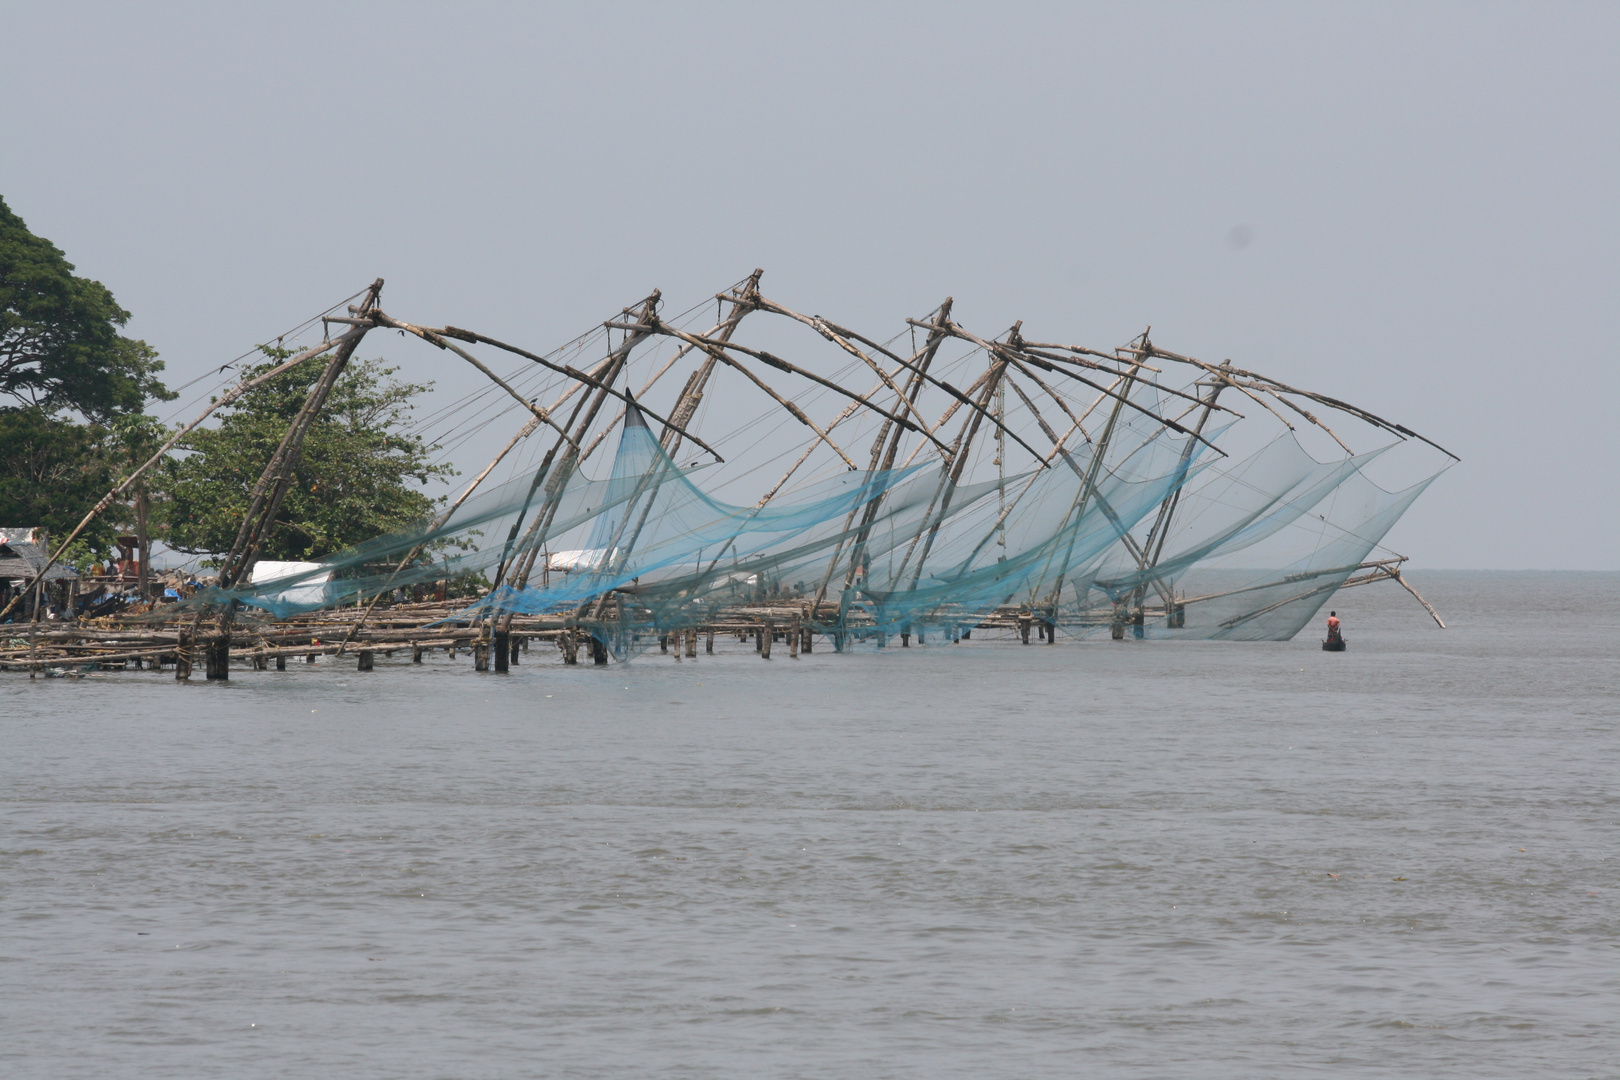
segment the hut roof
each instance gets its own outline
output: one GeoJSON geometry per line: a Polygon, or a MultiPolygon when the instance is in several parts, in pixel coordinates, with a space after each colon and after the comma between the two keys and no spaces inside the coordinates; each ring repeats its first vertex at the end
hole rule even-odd
{"type": "MultiPolygon", "coordinates": [[[[0,580],[30,580],[49,559],[49,554],[36,544],[18,540],[0,543],[0,580]]],[[[56,564],[46,574],[46,582],[75,578],[78,576],[71,568],[56,564]]]]}

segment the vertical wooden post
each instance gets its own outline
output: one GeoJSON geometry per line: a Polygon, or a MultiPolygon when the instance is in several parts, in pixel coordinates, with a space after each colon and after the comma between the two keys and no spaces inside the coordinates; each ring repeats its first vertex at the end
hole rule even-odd
{"type": "Polygon", "coordinates": [[[1027,612],[1022,612],[1018,617],[1018,625],[1021,643],[1026,646],[1030,644],[1030,633],[1032,621],[1031,615],[1027,612]]]}
{"type": "Polygon", "coordinates": [[[790,659],[797,659],[800,651],[801,633],[800,616],[795,614],[792,618],[788,635],[789,655],[790,659]]]}
{"type": "Polygon", "coordinates": [[[522,643],[527,640],[520,635],[513,635],[508,632],[509,636],[508,653],[508,662],[513,665],[519,664],[519,654],[522,649],[522,643]]]}
{"type": "Polygon", "coordinates": [[[176,681],[185,681],[190,679],[192,657],[190,636],[182,629],[176,648],[175,675],[176,681]]]}
{"type": "Polygon", "coordinates": [[[759,632],[760,649],[762,658],[766,660],[771,660],[771,646],[774,635],[774,627],[769,619],[762,621],[759,632]]]}
{"type": "Polygon", "coordinates": [[[577,641],[573,629],[568,627],[558,638],[563,654],[564,665],[577,665],[577,641]]]}
{"type": "Polygon", "coordinates": [[[229,680],[229,662],[230,636],[227,632],[209,640],[205,648],[205,675],[207,680],[229,680]]]}
{"type": "Polygon", "coordinates": [[[412,662],[415,664],[421,664],[423,661],[423,649],[419,644],[413,643],[412,652],[412,662]]]}
{"type": "Polygon", "coordinates": [[[278,671],[286,671],[287,669],[286,655],[277,655],[275,662],[275,669],[278,671]]]}
{"type": "Polygon", "coordinates": [[[697,644],[698,632],[695,627],[690,629],[686,632],[685,643],[685,647],[686,657],[694,659],[697,657],[697,644]]]}
{"type": "Polygon", "coordinates": [[[593,665],[602,666],[608,664],[607,647],[600,637],[593,634],[588,638],[593,665]]]}
{"type": "Polygon", "coordinates": [[[496,630],[493,636],[493,648],[494,670],[498,673],[505,673],[509,671],[510,648],[510,635],[508,631],[496,630]]]}
{"type": "Polygon", "coordinates": [[[357,667],[357,671],[369,672],[374,670],[374,654],[372,650],[361,650],[358,652],[357,667]]]}
{"type": "Polygon", "coordinates": [[[476,672],[488,672],[489,666],[490,644],[481,638],[473,645],[474,659],[474,667],[476,672]]]}
{"type": "Polygon", "coordinates": [[[714,651],[714,630],[711,625],[707,631],[706,635],[705,652],[711,655],[714,651]]]}

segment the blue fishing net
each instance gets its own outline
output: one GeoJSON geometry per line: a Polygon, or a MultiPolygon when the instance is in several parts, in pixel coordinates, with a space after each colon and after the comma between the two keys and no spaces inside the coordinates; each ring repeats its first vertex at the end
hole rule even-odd
{"type": "MultiPolygon", "coordinates": [[[[450,581],[481,583],[484,589],[444,620],[459,625],[495,625],[514,618],[580,628],[623,659],[666,633],[721,621],[795,619],[844,648],[881,646],[898,633],[952,639],[990,619],[1020,612],[1067,635],[1114,631],[1127,620],[1141,637],[1283,640],[1296,634],[1369,555],[1434,476],[1391,492],[1373,481],[1367,470],[1398,444],[1318,461],[1290,428],[1226,457],[1230,435],[1251,430],[1228,412],[1199,436],[1163,417],[1199,404],[1204,382],[1172,392],[1134,369],[1086,434],[1079,412],[1062,405],[1080,438],[1059,437],[1040,419],[1053,450],[1017,471],[1005,468],[1006,431],[992,464],[981,446],[955,457],[911,435],[909,463],[882,469],[835,468],[750,504],[717,497],[735,478],[673,459],[670,428],[657,437],[631,399],[590,444],[617,430],[611,466],[603,479],[586,476],[579,445],[561,442],[544,458],[416,527],[229,589],[203,589],[179,607],[182,612],[224,605],[280,620],[450,581]]],[[[892,429],[886,421],[876,436],[872,461],[892,429]]]]}

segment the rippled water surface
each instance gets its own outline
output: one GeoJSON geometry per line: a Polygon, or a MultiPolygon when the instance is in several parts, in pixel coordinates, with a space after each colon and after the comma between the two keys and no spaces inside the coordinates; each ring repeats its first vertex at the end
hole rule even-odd
{"type": "Polygon", "coordinates": [[[403,653],[363,675],[350,662],[235,674],[227,686],[135,671],[72,682],[0,675],[0,1070],[8,1077],[889,1077],[1620,1076],[1620,659],[1620,575],[1431,573],[1418,581],[1453,626],[1443,633],[1393,584],[1339,595],[1351,651],[1325,655],[1312,634],[1287,644],[1066,643],[1024,647],[1003,640],[763,662],[735,643],[694,663],[653,654],[621,668],[566,667],[536,647],[509,676],[474,675],[466,654],[413,667],[403,653]]]}

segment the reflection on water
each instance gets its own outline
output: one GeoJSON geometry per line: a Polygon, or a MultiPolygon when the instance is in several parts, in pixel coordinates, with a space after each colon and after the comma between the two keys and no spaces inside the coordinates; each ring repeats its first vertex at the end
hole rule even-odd
{"type": "Polygon", "coordinates": [[[1393,585],[1337,596],[1351,651],[1325,655],[1310,632],[1285,645],[1111,642],[1022,647],[1005,640],[760,662],[746,645],[692,663],[653,653],[624,668],[565,667],[537,647],[510,676],[473,675],[468,656],[412,667],[405,652],[366,675],[334,662],[177,687],[166,673],[0,683],[0,1064],[7,1076],[1254,1076],[1308,1068],[1328,1076],[1610,1075],[1620,1057],[1616,890],[1620,575],[1427,574],[1416,581],[1454,627],[1442,633],[1393,585]]]}

